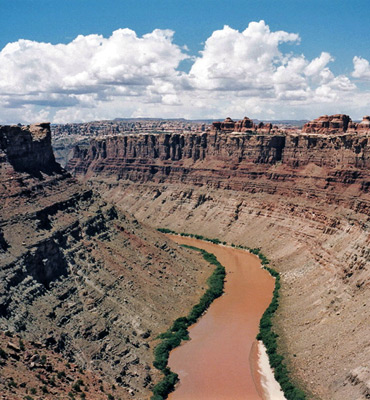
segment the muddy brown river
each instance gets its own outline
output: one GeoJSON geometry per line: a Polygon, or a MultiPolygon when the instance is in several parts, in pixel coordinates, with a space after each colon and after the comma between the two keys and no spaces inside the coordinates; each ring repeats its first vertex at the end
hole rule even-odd
{"type": "Polygon", "coordinates": [[[171,235],[171,239],[180,244],[192,245],[214,254],[226,270],[226,277],[224,295],[214,301],[204,316],[194,325],[189,330],[191,340],[171,352],[169,360],[170,369],[179,375],[180,381],[175,391],[169,395],[169,400],[247,400],[262,399],[262,392],[259,373],[257,371],[257,362],[256,337],[261,316],[271,301],[274,287],[274,280],[269,273],[261,268],[260,260],[255,256],[245,251],[213,244],[190,238],[171,235]]]}

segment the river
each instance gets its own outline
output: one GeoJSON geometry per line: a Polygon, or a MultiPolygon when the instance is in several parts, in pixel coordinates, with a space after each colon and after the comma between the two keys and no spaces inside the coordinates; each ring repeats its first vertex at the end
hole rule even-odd
{"type": "Polygon", "coordinates": [[[214,254],[226,270],[224,295],[214,301],[203,317],[189,329],[191,340],[172,351],[169,358],[170,369],[179,375],[180,381],[175,391],[169,395],[170,400],[259,400],[264,398],[258,364],[258,352],[255,338],[258,332],[260,318],[271,301],[274,287],[274,280],[268,272],[262,269],[259,258],[245,251],[181,236],[171,236],[171,239],[180,244],[192,245],[214,254]]]}

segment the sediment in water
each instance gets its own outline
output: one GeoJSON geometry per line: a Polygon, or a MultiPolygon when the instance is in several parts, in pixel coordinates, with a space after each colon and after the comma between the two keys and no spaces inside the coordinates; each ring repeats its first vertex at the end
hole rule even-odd
{"type": "Polygon", "coordinates": [[[225,295],[213,302],[205,315],[200,319],[198,323],[189,329],[190,336],[192,340],[171,352],[169,362],[171,369],[179,374],[180,382],[176,390],[168,397],[172,400],[199,399],[205,400],[210,399],[224,400],[235,399],[261,399],[254,383],[249,362],[249,357],[252,345],[258,332],[258,324],[263,313],[270,303],[274,286],[274,281],[267,271],[261,270],[260,259],[245,251],[198,241],[194,239],[176,236],[174,239],[179,243],[184,243],[204,248],[207,252],[212,252],[227,270],[227,278],[225,284],[225,295]]]}

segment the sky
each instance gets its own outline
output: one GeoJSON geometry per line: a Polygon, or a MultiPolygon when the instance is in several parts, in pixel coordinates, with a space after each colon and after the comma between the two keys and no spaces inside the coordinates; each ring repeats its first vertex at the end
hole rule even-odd
{"type": "Polygon", "coordinates": [[[356,120],[370,113],[370,17],[368,0],[177,0],[0,0],[0,124],[47,121],[61,123],[130,117],[152,117],[197,119],[242,118],[246,116],[259,119],[312,119],[324,114],[346,113],[356,120]]]}

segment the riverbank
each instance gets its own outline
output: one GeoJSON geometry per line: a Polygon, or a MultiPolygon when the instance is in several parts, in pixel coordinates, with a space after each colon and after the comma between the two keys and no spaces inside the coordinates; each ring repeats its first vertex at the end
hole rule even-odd
{"type": "Polygon", "coordinates": [[[263,400],[287,400],[279,384],[276,380],[274,376],[274,372],[271,367],[269,362],[269,358],[265,347],[261,341],[256,341],[257,358],[257,362],[258,374],[260,378],[259,383],[261,386],[261,394],[263,400]]]}

